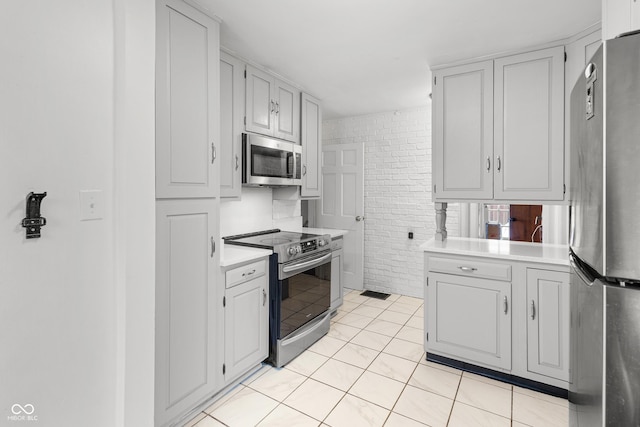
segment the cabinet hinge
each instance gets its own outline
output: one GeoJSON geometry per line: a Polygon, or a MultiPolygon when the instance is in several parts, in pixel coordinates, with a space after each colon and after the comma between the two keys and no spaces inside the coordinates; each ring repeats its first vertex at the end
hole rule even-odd
{"type": "Polygon", "coordinates": [[[564,52],[564,61],[567,62],[567,54],[568,53],[564,52]]]}
{"type": "Polygon", "coordinates": [[[223,376],[226,372],[226,365],[224,364],[223,363],[222,370],[223,376]]]}
{"type": "Polygon", "coordinates": [[[438,84],[437,83],[437,78],[438,77],[434,76],[434,85],[438,84]]]}
{"type": "Polygon", "coordinates": [[[244,116],[244,124],[246,127],[246,116],[244,116]]]}
{"type": "Polygon", "coordinates": [[[226,307],[226,296],[223,296],[223,307],[226,307]]]}
{"type": "Polygon", "coordinates": [[[247,72],[245,68],[244,73],[244,77],[246,80],[247,76],[247,72]]]}
{"type": "Polygon", "coordinates": [[[433,185],[433,193],[436,193],[436,185],[433,185]]]}
{"type": "Polygon", "coordinates": [[[429,279],[427,276],[426,281],[426,286],[429,286],[429,279]]]}
{"type": "Polygon", "coordinates": [[[566,194],[566,184],[563,184],[563,194],[566,194]]]}
{"type": "Polygon", "coordinates": [[[429,341],[429,334],[427,331],[426,336],[426,340],[429,341]]]}

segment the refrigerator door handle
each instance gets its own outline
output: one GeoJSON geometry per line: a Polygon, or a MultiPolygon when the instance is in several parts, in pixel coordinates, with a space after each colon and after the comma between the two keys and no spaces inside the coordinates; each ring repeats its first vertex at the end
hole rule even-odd
{"type": "Polygon", "coordinates": [[[592,286],[595,282],[595,279],[591,279],[586,275],[582,269],[576,262],[573,255],[570,255],[570,264],[573,269],[581,280],[588,286],[592,286]]]}

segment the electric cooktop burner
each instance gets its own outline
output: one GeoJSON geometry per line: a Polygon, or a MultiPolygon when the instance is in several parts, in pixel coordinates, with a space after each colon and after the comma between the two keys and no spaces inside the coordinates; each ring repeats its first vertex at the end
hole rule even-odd
{"type": "Polygon", "coordinates": [[[283,262],[298,258],[322,251],[328,251],[331,240],[330,235],[320,235],[298,232],[282,231],[278,229],[269,230],[246,234],[223,237],[224,243],[235,245],[267,249],[271,249],[274,253],[278,254],[279,262],[283,262]]]}

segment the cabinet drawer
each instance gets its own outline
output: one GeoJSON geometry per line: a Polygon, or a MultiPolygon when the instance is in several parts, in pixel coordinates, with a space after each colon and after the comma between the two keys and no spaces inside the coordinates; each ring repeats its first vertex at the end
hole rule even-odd
{"type": "Polygon", "coordinates": [[[261,276],[265,274],[266,268],[266,262],[263,260],[257,262],[251,263],[235,269],[227,271],[225,276],[226,282],[226,288],[230,288],[236,285],[243,283],[247,281],[261,276]]]}
{"type": "Polygon", "coordinates": [[[471,277],[476,277],[492,279],[504,281],[511,281],[511,266],[506,264],[486,262],[469,259],[453,259],[434,257],[429,257],[429,271],[453,274],[471,277]]]}

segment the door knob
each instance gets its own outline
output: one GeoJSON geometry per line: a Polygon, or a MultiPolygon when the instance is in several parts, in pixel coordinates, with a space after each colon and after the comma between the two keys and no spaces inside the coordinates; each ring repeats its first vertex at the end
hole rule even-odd
{"type": "Polygon", "coordinates": [[[358,222],[363,221],[364,219],[364,217],[360,216],[356,216],[355,220],[358,222]]]}

